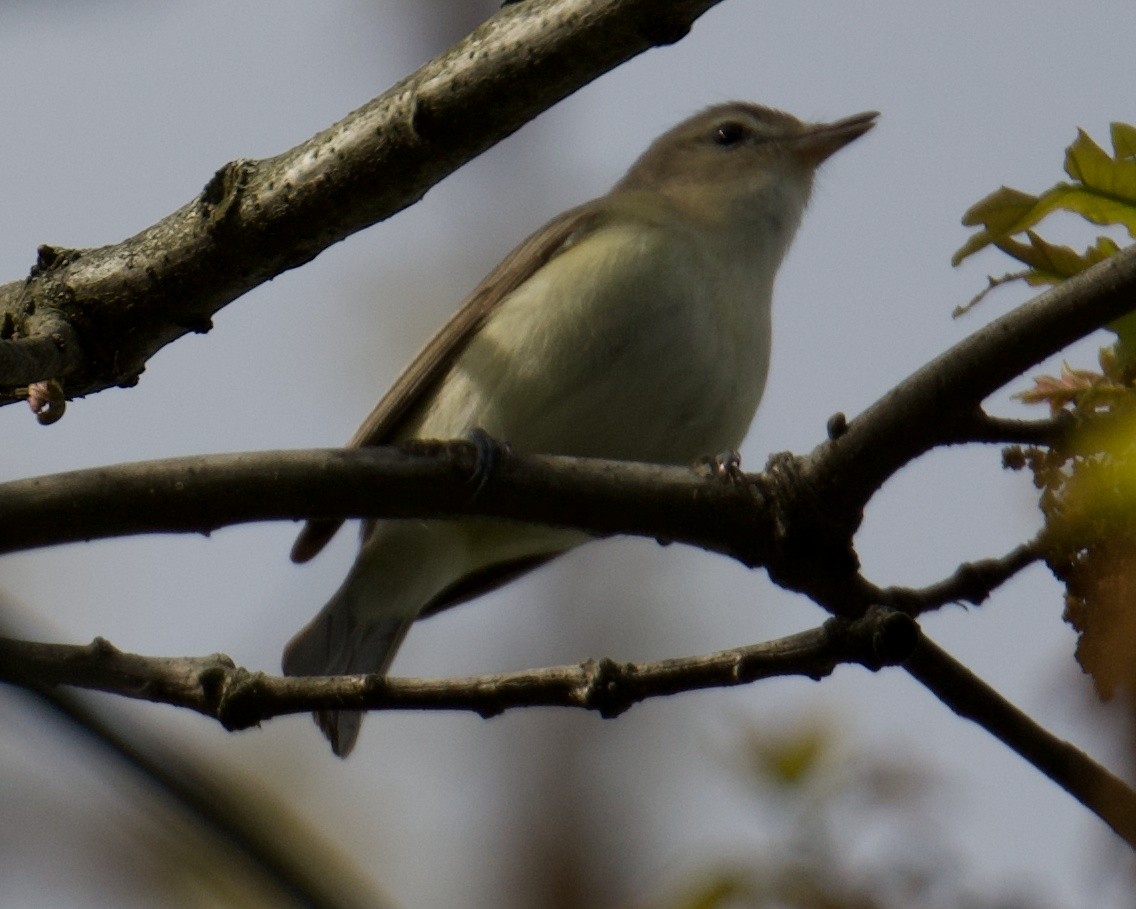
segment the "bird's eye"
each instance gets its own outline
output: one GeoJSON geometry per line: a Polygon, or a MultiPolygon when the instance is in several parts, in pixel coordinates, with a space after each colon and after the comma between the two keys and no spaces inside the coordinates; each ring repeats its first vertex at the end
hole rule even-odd
{"type": "Polygon", "coordinates": [[[728,121],[717,126],[713,134],[713,141],[718,145],[725,147],[735,146],[743,141],[747,135],[747,128],[741,123],[733,121],[728,121]]]}

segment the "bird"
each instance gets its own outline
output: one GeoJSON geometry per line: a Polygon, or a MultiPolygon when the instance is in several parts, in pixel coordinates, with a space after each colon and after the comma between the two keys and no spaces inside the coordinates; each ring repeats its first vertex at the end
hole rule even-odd
{"type": "MultiPolygon", "coordinates": [[[[348,443],[348,447],[388,445],[414,439],[453,439],[480,432],[519,451],[681,465],[740,446],[759,405],[770,364],[773,281],[805,211],[819,164],[875,126],[875,110],[827,123],[808,123],[777,109],[741,100],[708,107],[659,136],[605,195],[558,215],[523,241],[490,272],[401,374],[348,443]]],[[[482,518],[364,521],[358,554],[342,585],[313,620],[293,637],[284,650],[283,669],[287,676],[385,674],[414,620],[474,598],[592,539],[581,531],[482,518]]],[[[354,710],[320,710],[315,717],[337,756],[346,757],[357,742],[362,714],[354,710]]],[[[318,518],[305,524],[292,549],[293,562],[307,562],[321,550],[343,522],[318,518]]]]}

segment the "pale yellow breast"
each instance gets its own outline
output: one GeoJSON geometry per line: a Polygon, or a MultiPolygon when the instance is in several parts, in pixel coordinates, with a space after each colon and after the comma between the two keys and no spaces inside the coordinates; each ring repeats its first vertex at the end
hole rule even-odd
{"type": "Polygon", "coordinates": [[[465,351],[412,431],[419,437],[450,438],[477,427],[524,450],[647,461],[682,463],[738,445],[747,430],[763,390],[769,359],[771,264],[694,229],[669,229],[653,224],[619,222],[598,230],[548,263],[504,302],[465,351]]]}

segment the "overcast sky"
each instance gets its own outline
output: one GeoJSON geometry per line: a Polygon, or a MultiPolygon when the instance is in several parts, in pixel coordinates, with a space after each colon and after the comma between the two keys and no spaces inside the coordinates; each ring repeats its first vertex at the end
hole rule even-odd
{"type": "MultiPolygon", "coordinates": [[[[726,0],[677,45],[649,52],[577,93],[438,186],[417,207],[348,240],[222,310],[211,334],[184,338],[153,359],[138,386],[73,403],[59,425],[41,429],[23,406],[0,409],[0,480],[100,464],[190,453],[327,446],[344,442],[404,362],[512,244],[560,210],[604,191],[656,134],[704,105],[738,97],[777,106],[812,120],[880,109],[879,127],[828,163],[776,289],[773,372],[742,462],[756,470],[771,451],[812,449],[832,412],[856,413],[921,364],[1023,297],[1008,289],[957,323],[949,313],[1010,264],[991,254],[953,270],[948,258],[967,236],[958,219],[970,204],[1002,183],[1037,192],[1059,179],[1063,150],[1081,126],[1105,144],[1109,120],[1136,120],[1131,88],[1136,7],[1130,2],[768,4],[726,0]]],[[[933,765],[943,790],[926,823],[942,827],[958,872],[978,890],[1028,892],[1041,906],[1129,905],[1098,885],[1124,861],[1101,824],[1002,746],[951,714],[899,670],[872,675],[849,667],[820,684],[784,680],[644,705],[615,722],[546,711],[488,721],[456,715],[371,716],[350,762],[336,762],[306,717],[286,718],[237,736],[166,707],[106,704],[164,738],[253,774],[311,819],[405,906],[501,906],[501,887],[524,897],[509,860],[518,830],[538,823],[551,750],[579,783],[578,830],[590,840],[604,903],[651,896],[716,855],[745,856],[778,833],[742,796],[727,759],[747,723],[776,729],[802,715],[836,723],[853,747],[933,765]]],[[[116,242],[190,200],[224,161],[277,154],[359,106],[457,39],[493,5],[455,2],[182,2],[176,4],[52,2],[0,4],[0,279],[25,276],[40,242],[78,248],[116,242]]],[[[393,668],[398,675],[466,674],[596,658],[647,659],[716,649],[814,626],[824,617],[814,606],[723,559],[637,540],[592,545],[504,592],[414,629],[393,668]]],[[[246,667],[276,671],[283,642],[320,607],[352,560],[352,533],[308,567],[288,563],[292,524],[228,529],[209,538],[151,538],[73,546],[0,560],[0,586],[43,635],[80,643],[100,634],[127,650],[166,655],[226,652],[246,667]]],[[[872,506],[858,543],[869,576],[882,583],[933,582],[964,559],[1002,554],[1037,528],[1035,495],[1026,476],[1003,473],[996,448],[936,454],[898,476],[872,506]]],[[[88,872],[59,870],[61,852],[103,835],[99,821],[71,829],[29,805],[88,803],[112,825],[125,791],[7,692],[0,692],[0,769],[10,789],[0,800],[31,837],[0,841],[0,905],[100,905],[88,872]]],[[[931,635],[1045,724],[1117,764],[1085,705],[1090,693],[1070,660],[1074,637],[1061,622],[1060,591],[1042,569],[1030,570],[980,610],[949,609],[925,622],[931,635]]],[[[1099,338],[1064,355],[1091,366],[1099,338]]],[[[1082,243],[1090,236],[1062,223],[1051,235],[1082,243]]]]}

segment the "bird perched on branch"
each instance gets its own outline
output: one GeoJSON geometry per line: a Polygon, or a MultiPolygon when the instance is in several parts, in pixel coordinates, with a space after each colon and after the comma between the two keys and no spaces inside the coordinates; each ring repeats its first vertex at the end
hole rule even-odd
{"type": "MultiPolygon", "coordinates": [[[[391,444],[410,439],[453,439],[480,430],[523,451],[677,464],[740,446],[763,394],[770,356],[771,301],[775,275],[805,210],[818,164],[874,126],[875,111],[824,124],[807,124],[783,112],[741,101],[710,107],[661,135],[607,194],[559,215],[522,242],[487,276],[396,381],[348,444],[353,447],[391,444]]],[[[282,665],[289,676],[385,673],[414,619],[481,594],[590,539],[577,531],[485,519],[365,521],[358,556],[343,584],[317,616],[288,643],[282,665]]],[[[355,744],[362,718],[358,711],[320,711],[316,718],[338,756],[346,756],[355,744]]],[[[333,535],[341,522],[316,520],[306,525],[291,553],[297,563],[313,558],[333,535]]]]}

